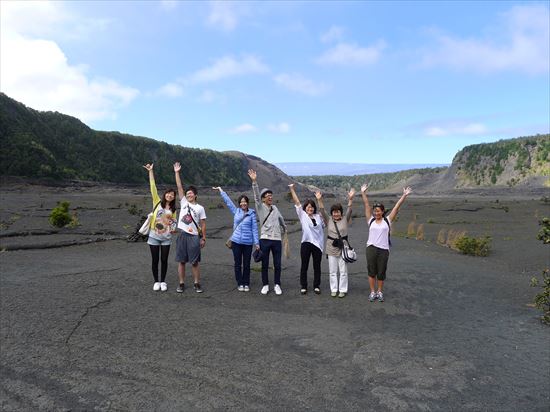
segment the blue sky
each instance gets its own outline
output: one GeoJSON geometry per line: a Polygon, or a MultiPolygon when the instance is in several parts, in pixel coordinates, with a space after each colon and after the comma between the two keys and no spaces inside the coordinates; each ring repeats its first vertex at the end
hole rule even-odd
{"type": "Polygon", "coordinates": [[[120,131],[190,147],[244,151],[271,162],[450,163],[456,152],[466,145],[540,133],[550,133],[550,55],[549,2],[412,2],[177,2],[173,1],[75,2],[25,2],[1,0],[0,89],[9,96],[39,110],[55,110],[77,117],[95,129],[120,131]]]}

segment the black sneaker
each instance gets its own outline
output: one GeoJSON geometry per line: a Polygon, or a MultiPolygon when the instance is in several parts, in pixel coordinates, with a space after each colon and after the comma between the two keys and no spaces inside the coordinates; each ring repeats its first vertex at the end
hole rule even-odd
{"type": "Polygon", "coordinates": [[[195,292],[198,293],[203,293],[203,290],[200,284],[199,283],[195,283],[194,286],[195,292]]]}
{"type": "Polygon", "coordinates": [[[321,295],[321,291],[320,288],[315,288],[314,291],[314,293],[319,295],[320,293],[321,295]]]}
{"type": "Polygon", "coordinates": [[[183,293],[185,289],[185,287],[183,283],[181,283],[176,290],[177,293],[183,293]]]}

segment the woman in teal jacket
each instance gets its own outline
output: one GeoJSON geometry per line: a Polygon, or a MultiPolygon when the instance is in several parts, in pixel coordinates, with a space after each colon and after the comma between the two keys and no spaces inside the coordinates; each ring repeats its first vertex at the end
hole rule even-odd
{"type": "Polygon", "coordinates": [[[254,209],[249,208],[249,200],[247,196],[243,195],[239,196],[238,201],[239,207],[237,207],[221,187],[213,187],[214,190],[218,190],[222,198],[234,217],[233,229],[233,233],[231,237],[231,248],[233,252],[235,277],[239,291],[246,292],[250,292],[250,263],[252,250],[253,246],[259,250],[258,226],[257,228],[256,214],[254,209]]]}

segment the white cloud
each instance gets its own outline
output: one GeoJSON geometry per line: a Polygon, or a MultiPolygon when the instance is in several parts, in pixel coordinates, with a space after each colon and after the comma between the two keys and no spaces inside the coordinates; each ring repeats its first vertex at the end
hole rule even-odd
{"type": "Polygon", "coordinates": [[[74,116],[84,121],[89,121],[116,117],[117,110],[131,102],[140,93],[137,89],[119,84],[115,80],[90,76],[90,68],[85,65],[70,64],[68,59],[57,43],[47,38],[54,35],[59,25],[68,24],[78,25],[77,17],[69,14],[63,8],[63,3],[55,2],[9,2],[1,1],[1,16],[2,34],[0,38],[0,85],[1,91],[31,107],[40,110],[54,110],[74,116]]]}
{"type": "Polygon", "coordinates": [[[2,32],[8,31],[31,36],[51,35],[54,31],[58,30],[59,26],[67,23],[74,18],[63,6],[62,3],[42,1],[0,1],[0,17],[2,32]]]}
{"type": "Polygon", "coordinates": [[[251,124],[247,123],[237,126],[230,130],[230,133],[235,134],[254,133],[258,131],[256,127],[251,124]]]}
{"type": "Polygon", "coordinates": [[[369,65],[378,61],[382,51],[386,46],[384,41],[380,40],[375,44],[369,47],[361,47],[354,44],[346,43],[340,43],[323,53],[316,61],[318,64],[329,65],[369,65]]]}
{"type": "Polygon", "coordinates": [[[485,134],[489,131],[486,126],[480,123],[471,123],[467,124],[459,124],[437,125],[429,126],[424,129],[424,133],[428,136],[439,137],[451,135],[480,135],[485,134]]]}
{"type": "Polygon", "coordinates": [[[66,41],[73,40],[92,39],[100,31],[104,30],[115,22],[109,18],[90,18],[76,15],[67,9],[65,3],[56,1],[8,1],[2,0],[0,4],[0,16],[2,32],[14,32],[26,37],[53,40],[60,38],[66,41]]]}
{"type": "Polygon", "coordinates": [[[343,27],[337,26],[331,26],[329,30],[321,35],[320,38],[321,42],[325,43],[329,43],[342,40],[343,38],[345,29],[343,27]]]}
{"type": "Polygon", "coordinates": [[[202,103],[207,103],[207,104],[219,102],[217,103],[225,103],[227,99],[226,98],[226,97],[211,90],[204,90],[200,95],[197,100],[202,103]]]}
{"type": "Polygon", "coordinates": [[[290,132],[290,126],[289,124],[285,122],[280,122],[282,123],[274,124],[269,124],[267,127],[268,131],[275,133],[286,134],[290,132]]]}
{"type": "Polygon", "coordinates": [[[157,90],[155,94],[161,96],[174,98],[183,96],[183,87],[179,84],[172,82],[164,85],[157,90]]]}
{"type": "Polygon", "coordinates": [[[225,31],[232,31],[237,27],[239,18],[238,13],[235,7],[235,4],[228,1],[214,1],[210,3],[210,12],[207,18],[207,25],[211,27],[225,31]]]}
{"type": "Polygon", "coordinates": [[[160,3],[161,7],[166,10],[169,11],[173,10],[176,8],[177,8],[179,1],[177,0],[161,0],[160,3]]]}
{"type": "Polygon", "coordinates": [[[478,38],[462,38],[436,33],[434,37],[437,44],[433,50],[423,51],[421,65],[426,67],[439,66],[445,66],[461,70],[470,70],[487,73],[505,70],[519,71],[531,74],[548,73],[550,64],[550,13],[548,7],[542,4],[532,4],[513,7],[501,16],[499,26],[490,30],[494,37],[478,38]]]}
{"type": "Polygon", "coordinates": [[[260,59],[251,55],[245,55],[240,60],[230,56],[223,57],[217,60],[210,66],[200,70],[191,75],[188,80],[193,83],[208,83],[217,81],[225,78],[253,74],[261,74],[269,72],[269,67],[262,63],[260,59]]]}
{"type": "Polygon", "coordinates": [[[323,83],[317,83],[299,74],[293,74],[283,73],[278,75],[274,78],[275,82],[281,86],[291,91],[296,92],[314,97],[322,95],[327,92],[330,88],[329,86],[323,83]]]}

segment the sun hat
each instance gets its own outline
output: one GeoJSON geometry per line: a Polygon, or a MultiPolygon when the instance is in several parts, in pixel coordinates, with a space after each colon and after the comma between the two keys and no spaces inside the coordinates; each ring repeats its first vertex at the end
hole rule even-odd
{"type": "Polygon", "coordinates": [[[272,190],[271,190],[267,188],[263,188],[260,194],[260,196],[262,199],[269,193],[273,194],[272,190]]]}

